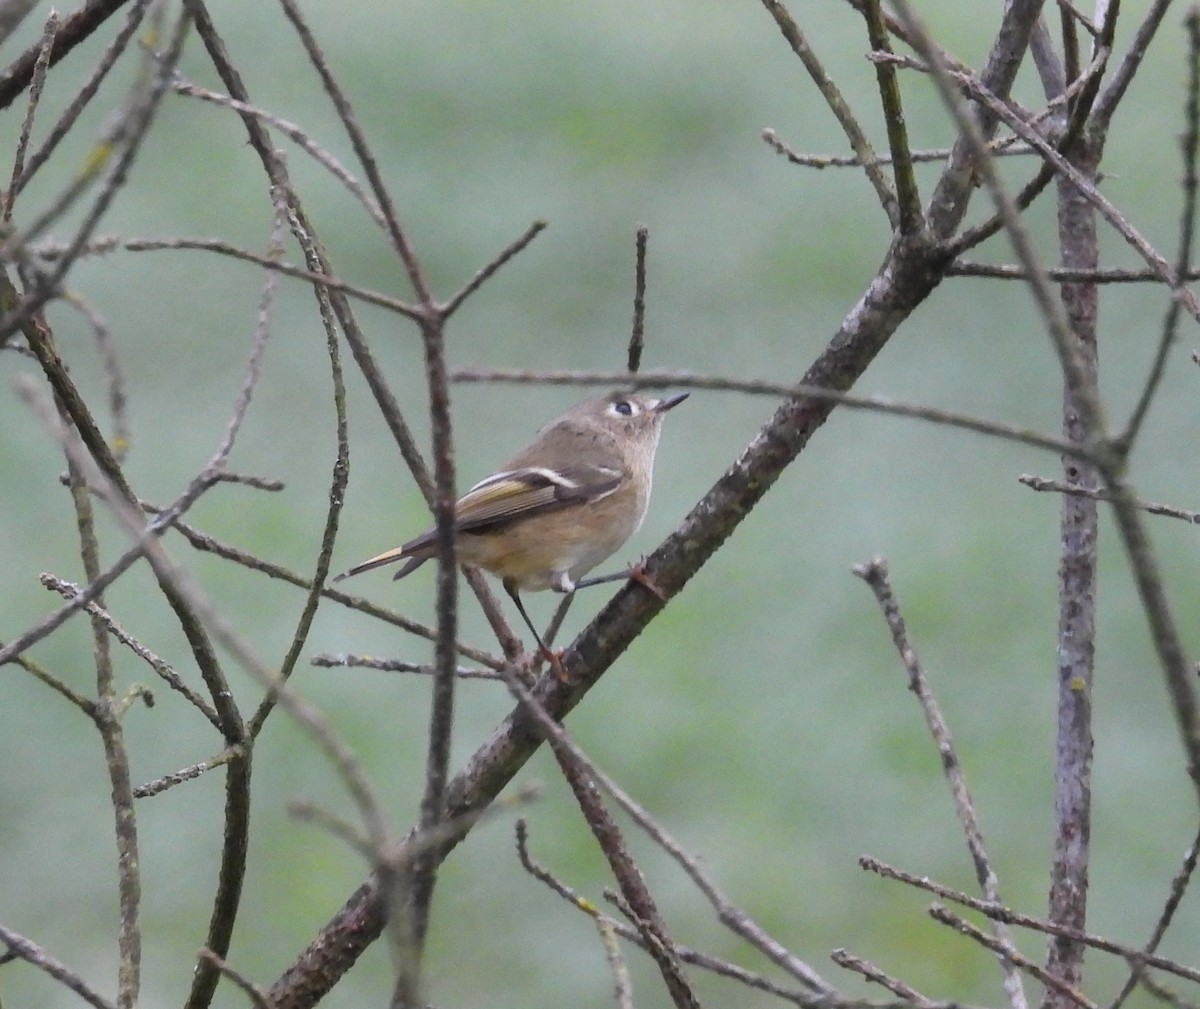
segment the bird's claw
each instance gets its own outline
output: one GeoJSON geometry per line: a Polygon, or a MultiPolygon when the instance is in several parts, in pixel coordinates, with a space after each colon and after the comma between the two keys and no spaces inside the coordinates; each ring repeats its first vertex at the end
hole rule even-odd
{"type": "Polygon", "coordinates": [[[668,596],[654,581],[648,574],[643,559],[629,569],[628,577],[654,595],[665,604],[668,600],[668,596]]]}

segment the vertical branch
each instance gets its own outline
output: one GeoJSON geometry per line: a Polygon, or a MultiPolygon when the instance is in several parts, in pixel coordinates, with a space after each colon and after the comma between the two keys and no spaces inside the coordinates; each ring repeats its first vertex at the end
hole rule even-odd
{"type": "MultiPolygon", "coordinates": [[[[1079,44],[1075,18],[1072,12],[1065,8],[1060,8],[1060,24],[1062,33],[1064,74],[1068,84],[1072,83],[1077,80],[1081,72],[1079,44]]],[[[1076,103],[1076,98],[1068,98],[1068,113],[1073,109],[1076,103]]]]}
{"type": "Polygon", "coordinates": [[[13,204],[17,189],[17,184],[24,172],[26,155],[35,117],[49,66],[50,54],[59,26],[59,18],[56,11],[51,10],[44,25],[41,51],[34,67],[27,110],[21,129],[14,158],[10,185],[0,204],[0,218],[7,224],[11,224],[13,204]]]}
{"type": "MultiPolygon", "coordinates": [[[[435,527],[438,535],[436,591],[437,632],[424,792],[421,803],[419,831],[432,831],[444,819],[456,685],[457,579],[454,532],[456,494],[448,382],[445,364],[443,321],[435,306],[426,304],[429,315],[422,328],[433,437],[435,527]]],[[[406,912],[395,916],[400,961],[392,1005],[398,1009],[414,1009],[423,1004],[420,997],[420,969],[439,857],[435,851],[427,848],[402,873],[403,879],[395,881],[404,888],[397,892],[406,912]]]]}
{"type": "Polygon", "coordinates": [[[646,255],[648,236],[648,229],[644,225],[637,229],[636,242],[634,313],[627,360],[627,369],[631,374],[639,371],[644,344],[645,300],[646,280],[646,255]]]}
{"type": "MultiPolygon", "coordinates": [[[[1081,930],[1085,927],[1089,876],[1092,748],[1092,701],[1095,644],[1098,508],[1095,498],[1071,494],[1061,498],[1058,653],[1058,705],[1055,774],[1055,848],[1052,860],[1048,918],[1057,924],[1081,930]]],[[[1082,376],[1064,371],[1063,435],[1080,444],[1093,443],[1098,435],[1080,404],[1080,397],[1095,394],[1099,367],[1097,337],[1098,287],[1093,283],[1063,283],[1060,290],[1082,376]]],[[[1060,263],[1066,269],[1094,270],[1099,258],[1095,209],[1071,180],[1058,176],[1060,263]]],[[[1072,987],[1082,984],[1084,945],[1057,935],[1049,940],[1046,969],[1072,987]]],[[[1087,178],[1094,181],[1103,147],[1084,132],[1065,154],[1087,178]]],[[[1064,482],[1090,491],[1099,488],[1101,480],[1096,467],[1079,458],[1063,457],[1064,482]]],[[[1068,1000],[1057,989],[1046,989],[1042,1009],[1067,1006],[1068,1000]]]]}
{"type": "MultiPolygon", "coordinates": [[[[898,225],[901,232],[907,235],[915,234],[925,226],[908,139],[896,66],[890,62],[876,60],[874,64],[892,157],[899,211],[898,225]]],[[[867,0],[864,11],[870,44],[874,51],[891,53],[890,40],[880,0],[867,0]]]]}
{"type": "MultiPolygon", "coordinates": [[[[1063,500],[1060,582],[1059,712],[1056,766],[1056,840],[1050,892],[1050,919],[1056,924],[1081,930],[1085,920],[1090,832],[1091,702],[1095,618],[1096,510],[1094,499],[1063,500]]],[[[966,159],[972,160],[992,193],[1017,253],[1030,275],[1030,287],[1055,344],[1064,375],[1064,432],[1068,440],[1092,446],[1106,436],[1096,385],[1096,288],[1094,284],[1063,284],[1057,302],[1050,294],[1045,274],[1008,196],[987,157],[977,117],[968,115],[906,0],[897,0],[897,7],[918,49],[935,70],[935,80],[958,125],[966,159]]],[[[1062,263],[1068,268],[1094,269],[1098,257],[1094,211],[1080,188],[1060,174],[1059,226],[1062,263]]],[[[1057,935],[1050,942],[1047,970],[1074,988],[1082,977],[1083,944],[1057,935]]],[[[1070,151],[1071,167],[1085,181],[1094,180],[1103,144],[1084,133],[1070,151]]],[[[1099,482],[1097,468],[1069,456],[1063,459],[1068,483],[1095,488],[1099,482]]],[[[1046,991],[1043,1009],[1057,1009],[1065,1004],[1061,990],[1046,991]]],[[[1118,510],[1118,519],[1137,537],[1141,530],[1126,508],[1118,510]]],[[[1167,616],[1146,606],[1152,619],[1167,616]]]]}
{"type": "MultiPolygon", "coordinates": [[[[122,1009],[131,1009],[137,1002],[140,983],[141,942],[140,921],[141,880],[136,817],[128,756],[118,710],[120,702],[116,690],[108,629],[94,610],[91,618],[97,679],[97,702],[91,711],[102,740],[110,783],[117,847],[119,917],[118,928],[119,955],[117,1005],[122,1009]]],[[[80,552],[87,580],[93,583],[100,575],[99,552],[89,489],[79,468],[68,455],[69,484],[80,536],[80,552]]],[[[63,423],[67,423],[66,415],[60,411],[63,423]]]]}

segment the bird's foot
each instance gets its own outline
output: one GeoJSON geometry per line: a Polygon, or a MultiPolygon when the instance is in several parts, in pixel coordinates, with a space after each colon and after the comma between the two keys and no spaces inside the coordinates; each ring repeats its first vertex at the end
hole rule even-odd
{"type": "Polygon", "coordinates": [[[654,581],[647,573],[644,557],[628,569],[628,578],[646,589],[660,599],[663,603],[667,602],[669,597],[654,581]]]}

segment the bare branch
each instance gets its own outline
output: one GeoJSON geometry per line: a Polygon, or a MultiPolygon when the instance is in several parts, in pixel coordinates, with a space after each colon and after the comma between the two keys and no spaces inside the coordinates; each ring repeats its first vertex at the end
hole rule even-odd
{"type": "Polygon", "coordinates": [[[222,958],[208,948],[202,948],[199,954],[201,958],[214,966],[222,975],[230,980],[249,998],[256,1009],[273,1009],[273,1004],[268,995],[258,986],[254,984],[233,968],[222,958]]]}
{"type": "Polygon", "coordinates": [[[928,1009],[936,1003],[932,1000],[907,984],[888,974],[874,964],[843,949],[834,949],[830,955],[833,962],[846,969],[861,975],[870,981],[884,987],[906,1003],[916,1006],[920,1009],[928,1009]]]}
{"type": "Polygon", "coordinates": [[[449,299],[441,308],[442,320],[448,320],[466,300],[505,265],[528,246],[547,226],[547,222],[537,219],[523,233],[506,246],[487,264],[458,292],[449,299]]]}
{"type": "Polygon", "coordinates": [[[1133,963],[1142,963],[1194,982],[1200,982],[1200,970],[1105,938],[1095,934],[1019,913],[1006,906],[979,899],[933,881],[895,868],[869,856],[862,856],[858,862],[863,869],[906,884],[969,908],[986,916],[1018,927],[1032,929],[1047,935],[1065,937],[1096,949],[1122,957],[1133,963]]]}
{"type": "MultiPolygon", "coordinates": [[[[1055,480],[1051,480],[1028,474],[1023,474],[1017,478],[1020,483],[1036,491],[1049,491],[1086,497],[1099,501],[1114,503],[1115,499],[1111,493],[1092,487],[1084,487],[1055,480]]],[[[1151,514],[1175,518],[1194,524],[1200,524],[1200,512],[1188,511],[1170,506],[1136,499],[1132,499],[1132,506],[1151,514]]]]}
{"type": "MultiPolygon", "coordinates": [[[[1185,854],[1182,865],[1172,880],[1169,893],[1150,938],[1142,950],[1143,954],[1154,954],[1172,922],[1195,871],[1200,854],[1200,833],[1198,833],[1185,854]]],[[[1145,980],[1146,960],[1139,958],[1132,963],[1129,976],[1107,1009],[1119,1009],[1137,985],[1145,980]]]]}
{"type": "Polygon", "coordinates": [[[5,943],[12,954],[40,970],[56,980],[96,1009],[116,1009],[115,1005],[106,1000],[93,990],[72,970],[27,938],[0,924],[0,942],[5,943]]]}
{"type": "Polygon", "coordinates": [[[245,758],[245,749],[241,745],[227,748],[212,758],[189,766],[136,787],[133,792],[135,799],[148,798],[162,793],[174,786],[196,778],[213,769],[228,765],[232,760],[245,758]]]}
{"type": "Polygon", "coordinates": [[[648,227],[640,226],[636,232],[635,285],[633,309],[633,320],[627,358],[627,370],[631,373],[636,373],[640,367],[644,343],[645,302],[646,282],[646,253],[648,238],[648,227]]]}
{"type": "MultiPolygon", "coordinates": [[[[893,164],[899,229],[906,234],[915,234],[925,227],[909,144],[905,116],[896,68],[892,62],[875,60],[874,63],[893,164]]],[[[866,20],[871,48],[877,52],[891,53],[890,42],[880,0],[865,0],[866,20]]]]}
{"type": "Polygon", "coordinates": [[[1090,450],[1061,438],[964,414],[876,397],[857,396],[809,384],[788,385],[771,382],[700,375],[686,371],[649,370],[638,373],[557,371],[537,371],[467,368],[450,371],[450,380],[456,382],[495,382],[525,384],[598,385],[640,388],[673,386],[771,396],[796,396],[857,409],[919,419],[1011,440],[1035,447],[1082,458],[1090,458],[1090,450]]]}
{"type": "MultiPolygon", "coordinates": [[[[1181,140],[1184,168],[1182,187],[1183,200],[1180,212],[1180,236],[1175,268],[1176,277],[1188,276],[1192,261],[1198,184],[1197,173],[1197,153],[1200,146],[1200,11],[1193,5],[1185,20],[1188,36],[1188,63],[1189,79],[1185,110],[1185,131],[1181,140]]],[[[1127,453],[1138,435],[1165,371],[1166,362],[1177,335],[1180,312],[1180,301],[1172,300],[1168,306],[1156,355],[1139,399],[1122,434],[1117,439],[1122,451],[1127,453]]]]}
{"type": "MultiPolygon", "coordinates": [[[[948,164],[929,203],[927,217],[935,233],[943,238],[949,237],[965,217],[982,147],[995,131],[997,120],[993,109],[979,109],[958,114],[959,136],[948,164]]],[[[1042,0],[1013,0],[1005,5],[1002,21],[980,77],[985,86],[1001,98],[1008,97],[1042,7],[1042,0]]],[[[913,18],[897,5],[906,40],[930,63],[945,68],[950,62],[924,31],[916,33],[913,18]]]]}
{"type": "Polygon", "coordinates": [[[723,923],[816,994],[829,994],[834,990],[815,970],[792,954],[742,911],[731,903],[701,867],[698,859],[692,856],[654,820],[645,809],[583,754],[545,707],[537,690],[530,691],[514,677],[508,676],[509,688],[520,701],[523,709],[533,717],[541,733],[559,749],[568,750],[571,758],[630,815],[647,834],[674,859],[693,881],[712,905],[723,923]]]}
{"type": "Polygon", "coordinates": [[[974,940],[1028,973],[1048,989],[1065,997],[1082,1009],[1097,1009],[1096,1004],[1081,993],[1072,985],[1034,963],[1010,946],[983,932],[964,919],[940,905],[930,907],[930,916],[935,920],[953,928],[961,934],[974,940]]]}
{"type": "Polygon", "coordinates": [[[829,76],[805,37],[784,5],[778,0],[763,0],[763,4],[774,19],[794,53],[798,56],[846,135],[893,228],[899,227],[899,209],[896,195],[881,170],[878,159],[866,135],[840,91],[829,76]]]}
{"type": "MultiPolygon", "coordinates": [[[[113,14],[125,4],[128,0],[89,0],[84,6],[64,20],[51,53],[51,65],[55,64],[76,46],[90,37],[113,14]]],[[[0,109],[7,108],[31,82],[41,48],[40,43],[30,47],[0,74],[0,109]]]]}
{"type": "MultiPolygon", "coordinates": [[[[870,562],[855,566],[854,573],[869,585],[877,599],[909,678],[909,686],[917,698],[938,751],[974,867],[976,878],[987,901],[1000,902],[999,883],[985,845],[982,830],[950,730],[923,670],[890,582],[886,561],[875,557],[870,562]]],[[[1018,974],[1011,959],[1000,955],[999,963],[1012,1009],[1025,1009],[1028,1003],[1018,974]]],[[[994,934],[999,942],[1011,949],[1014,944],[1011,934],[1002,922],[992,921],[994,934]]]]}
{"type": "Polygon", "coordinates": [[[641,874],[633,860],[621,832],[600,799],[596,785],[601,784],[612,794],[612,783],[586,758],[560,725],[542,708],[532,693],[513,675],[507,675],[508,687],[533,719],[543,737],[551,748],[601,851],[607,860],[624,898],[632,909],[634,924],[643,940],[643,946],[654,960],[677,1009],[699,1009],[699,1003],[685,975],[674,943],[641,874]]]}
{"type": "Polygon", "coordinates": [[[27,111],[23,121],[14,156],[10,185],[0,204],[0,219],[7,224],[11,223],[13,204],[17,190],[17,184],[24,171],[26,154],[50,59],[51,50],[60,25],[58,13],[51,9],[44,24],[41,50],[33,68],[27,111]]]}
{"type": "MultiPolygon", "coordinates": [[[[844,1004],[839,1000],[832,1000],[826,995],[785,988],[762,976],[685,946],[675,945],[676,951],[683,962],[731,979],[753,989],[766,992],[806,1009],[834,1009],[844,1004]]],[[[546,869],[533,860],[528,850],[527,828],[524,819],[515,823],[518,856],[523,868],[569,903],[625,940],[645,949],[645,941],[635,928],[603,914],[595,903],[581,896],[546,869]]],[[[857,1009],[869,1009],[865,1005],[857,1009]]]]}
{"type": "MultiPolygon", "coordinates": [[[[186,683],[175,669],[122,628],[105,608],[96,602],[87,602],[84,607],[90,615],[101,622],[107,631],[146,663],[161,679],[198,709],[215,728],[221,730],[221,721],[216,711],[209,702],[186,683]]],[[[68,600],[73,600],[83,593],[79,586],[44,572],[41,578],[42,583],[68,600]]]]}
{"type": "Polygon", "coordinates": [[[1170,0],[1154,0],[1135,33],[1129,48],[1114,73],[1107,87],[1097,98],[1092,118],[1095,128],[1101,133],[1105,132],[1123,97],[1136,74],[1160,24],[1170,5],[1170,0]]]}

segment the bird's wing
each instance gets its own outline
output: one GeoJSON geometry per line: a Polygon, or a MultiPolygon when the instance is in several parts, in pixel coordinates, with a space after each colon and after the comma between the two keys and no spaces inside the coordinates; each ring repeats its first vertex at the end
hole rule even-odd
{"type": "MultiPolygon", "coordinates": [[[[521,467],[494,474],[474,486],[455,505],[455,528],[457,532],[484,533],[497,530],[509,523],[549,511],[597,501],[618,490],[629,477],[617,468],[582,464],[572,464],[551,469],[533,466],[521,467]]],[[[357,565],[332,580],[336,581],[401,560],[408,560],[394,575],[395,580],[404,577],[427,560],[437,539],[436,529],[430,529],[399,547],[388,550],[357,565]]]]}
{"type": "Polygon", "coordinates": [[[538,513],[596,501],[616,491],[626,481],[626,475],[616,468],[579,464],[552,468],[529,466],[496,473],[472,487],[456,504],[456,530],[478,533],[512,520],[526,518],[538,513]]]}

